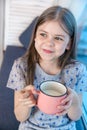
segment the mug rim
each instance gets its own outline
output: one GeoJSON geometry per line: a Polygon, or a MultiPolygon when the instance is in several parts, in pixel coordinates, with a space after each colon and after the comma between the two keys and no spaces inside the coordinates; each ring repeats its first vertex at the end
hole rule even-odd
{"type": "Polygon", "coordinates": [[[65,85],[60,82],[54,81],[56,80],[47,80],[42,82],[41,81],[40,87],[40,91],[44,94],[51,97],[61,97],[65,95],[67,95],[68,91],[68,89],[65,85]],[[41,85],[44,83],[46,83],[47,82],[54,82],[58,83],[62,85],[66,88],[66,92],[64,94],[57,96],[51,95],[46,93],[41,89],[41,85]]]}

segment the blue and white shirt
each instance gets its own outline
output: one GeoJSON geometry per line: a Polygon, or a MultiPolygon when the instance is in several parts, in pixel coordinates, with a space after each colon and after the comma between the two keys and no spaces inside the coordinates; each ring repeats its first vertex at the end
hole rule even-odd
{"type": "MultiPolygon", "coordinates": [[[[61,74],[51,75],[48,74],[44,72],[44,70],[40,67],[38,63],[36,65],[35,75],[34,79],[34,83],[35,89],[39,90],[39,85],[40,87],[41,82],[48,80],[54,80],[62,83],[66,86],[71,88],[77,92],[78,93],[82,93],[83,91],[87,91],[87,73],[85,65],[76,61],[72,62],[74,63],[65,66],[61,74]]],[[[38,107],[34,106],[36,107],[32,107],[31,114],[29,118],[24,122],[20,123],[19,128],[19,130],[45,130],[43,129],[50,130],[76,130],[75,126],[75,122],[68,118],[67,114],[62,116],[53,115],[49,115],[44,113],[38,109],[38,107]]],[[[27,72],[27,64],[26,60],[22,58],[18,58],[14,63],[8,80],[7,87],[11,88],[15,90],[20,90],[26,86],[27,72]]]]}

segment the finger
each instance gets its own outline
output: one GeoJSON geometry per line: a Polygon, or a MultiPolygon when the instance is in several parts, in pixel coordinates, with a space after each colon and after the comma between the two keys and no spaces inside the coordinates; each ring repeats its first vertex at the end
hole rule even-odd
{"type": "Polygon", "coordinates": [[[31,104],[26,106],[29,107],[29,108],[37,105],[35,104],[31,104]]]}
{"type": "Polygon", "coordinates": [[[23,95],[23,98],[27,98],[31,95],[30,94],[29,92],[25,92],[23,95]]]}
{"type": "Polygon", "coordinates": [[[29,108],[32,107],[36,105],[35,103],[29,103],[31,104],[28,103],[26,104],[24,104],[22,105],[29,108]]]}
{"type": "Polygon", "coordinates": [[[26,98],[25,98],[21,98],[20,97],[19,102],[26,102],[30,100],[26,98]]]}
{"type": "Polygon", "coordinates": [[[19,98],[20,103],[21,102],[25,102],[35,100],[31,95],[30,97],[26,98],[19,98]]]}
{"type": "Polygon", "coordinates": [[[33,85],[29,85],[25,87],[25,90],[29,90],[33,91],[34,87],[33,85]]]}
{"type": "Polygon", "coordinates": [[[64,110],[64,106],[57,106],[57,107],[59,111],[63,111],[64,110]]]}
{"type": "Polygon", "coordinates": [[[21,95],[21,98],[27,98],[33,93],[29,90],[22,90],[20,91],[21,95]]]}
{"type": "Polygon", "coordinates": [[[33,105],[31,104],[35,105],[37,103],[34,101],[28,101],[24,102],[24,105],[33,105]]]}
{"type": "Polygon", "coordinates": [[[67,110],[62,111],[55,114],[58,116],[62,116],[66,114],[67,114],[67,110]]]}
{"type": "Polygon", "coordinates": [[[24,103],[24,101],[20,103],[24,106],[31,106],[36,105],[36,101],[34,100],[32,101],[26,101],[24,103]]]}
{"type": "Polygon", "coordinates": [[[64,110],[68,110],[71,106],[72,104],[72,100],[71,100],[68,102],[67,103],[64,107],[64,110]]]}
{"type": "Polygon", "coordinates": [[[73,94],[69,94],[66,98],[61,101],[62,104],[65,104],[71,100],[72,100],[73,96],[73,94]]]}
{"type": "Polygon", "coordinates": [[[71,107],[72,101],[71,99],[70,101],[66,103],[66,105],[57,106],[58,110],[60,111],[67,110],[71,107]]]}
{"type": "Polygon", "coordinates": [[[19,102],[23,103],[27,104],[29,102],[30,103],[31,103],[35,102],[36,104],[36,100],[32,94],[31,96],[30,96],[27,98],[19,98],[19,102]],[[27,102],[27,103],[26,103],[26,102],[27,102]]]}

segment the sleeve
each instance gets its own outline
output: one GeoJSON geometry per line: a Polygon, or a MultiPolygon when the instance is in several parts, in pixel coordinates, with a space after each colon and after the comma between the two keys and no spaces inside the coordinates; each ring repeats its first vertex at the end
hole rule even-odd
{"type": "Polygon", "coordinates": [[[15,60],[14,64],[13,65],[8,79],[7,86],[9,88],[16,90],[20,90],[26,86],[26,83],[25,80],[26,82],[25,78],[25,74],[23,70],[23,66],[21,65],[22,63],[21,64],[19,60],[15,60]]]}
{"type": "Polygon", "coordinates": [[[75,85],[76,91],[78,93],[87,92],[87,70],[85,65],[81,65],[79,68],[79,73],[77,75],[77,81],[75,85]]]}

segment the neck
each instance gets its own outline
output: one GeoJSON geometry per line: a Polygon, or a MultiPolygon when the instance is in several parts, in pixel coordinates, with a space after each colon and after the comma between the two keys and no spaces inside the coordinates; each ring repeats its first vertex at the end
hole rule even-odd
{"type": "Polygon", "coordinates": [[[61,69],[58,65],[58,63],[46,61],[40,61],[40,65],[43,70],[47,73],[53,75],[60,73],[61,69]]]}

